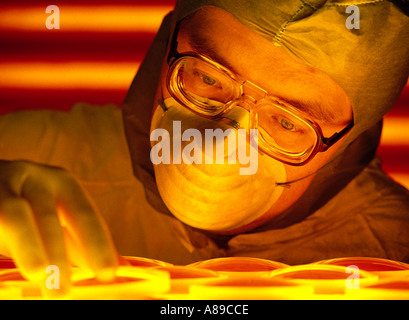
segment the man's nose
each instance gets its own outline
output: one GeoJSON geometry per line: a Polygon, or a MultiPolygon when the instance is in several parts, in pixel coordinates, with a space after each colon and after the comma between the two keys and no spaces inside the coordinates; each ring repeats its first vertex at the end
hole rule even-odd
{"type": "Polygon", "coordinates": [[[237,154],[239,135],[239,129],[244,129],[248,132],[250,128],[250,115],[249,111],[250,107],[248,104],[246,106],[244,101],[237,101],[238,105],[233,106],[227,113],[217,120],[217,129],[215,129],[214,134],[218,133],[217,138],[213,139],[212,149],[205,148],[205,152],[204,153],[205,157],[213,157],[223,148],[223,157],[226,158],[233,157],[237,154]]]}
{"type": "Polygon", "coordinates": [[[254,104],[262,100],[266,97],[267,93],[265,90],[259,87],[255,84],[249,81],[246,81],[246,82],[242,84],[242,94],[241,99],[243,99],[248,103],[254,103],[254,104]]]}

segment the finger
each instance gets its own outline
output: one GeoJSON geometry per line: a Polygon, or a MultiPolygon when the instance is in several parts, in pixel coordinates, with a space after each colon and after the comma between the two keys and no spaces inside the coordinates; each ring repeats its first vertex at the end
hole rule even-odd
{"type": "Polygon", "coordinates": [[[61,220],[76,243],[80,244],[83,257],[90,268],[100,280],[112,280],[115,276],[115,272],[118,262],[118,255],[107,227],[105,223],[90,199],[74,179],[70,179],[63,185],[63,192],[58,193],[58,207],[61,220]]]}
{"type": "Polygon", "coordinates": [[[38,282],[43,282],[45,274],[45,268],[47,265],[47,258],[45,250],[42,244],[41,237],[37,229],[36,223],[33,217],[30,205],[24,199],[13,196],[8,196],[1,201],[0,214],[0,226],[2,230],[3,238],[7,241],[6,245],[10,254],[17,265],[24,277],[30,280],[38,282]]]}
{"type": "Polygon", "coordinates": [[[70,272],[67,257],[63,232],[58,217],[56,206],[55,198],[51,192],[41,183],[29,177],[25,182],[22,188],[22,196],[27,200],[30,205],[37,228],[41,237],[42,245],[45,251],[47,258],[47,266],[51,265],[58,268],[58,279],[54,280],[59,282],[51,286],[45,286],[49,290],[53,290],[53,292],[45,292],[49,295],[60,295],[68,293],[70,286],[70,272]]]}

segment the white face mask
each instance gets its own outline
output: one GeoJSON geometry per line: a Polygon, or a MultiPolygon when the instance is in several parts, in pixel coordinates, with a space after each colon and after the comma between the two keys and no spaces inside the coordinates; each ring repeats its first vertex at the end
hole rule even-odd
{"type": "MultiPolygon", "coordinates": [[[[205,163],[206,153],[204,145],[205,129],[214,129],[219,128],[224,131],[233,128],[225,124],[203,118],[187,110],[176,102],[173,98],[169,98],[164,101],[167,109],[166,113],[159,105],[155,110],[151,124],[151,140],[155,129],[162,128],[161,132],[169,132],[170,144],[169,149],[162,148],[162,158],[170,160],[170,164],[160,163],[154,165],[156,180],[161,197],[173,215],[186,224],[196,228],[212,231],[220,231],[233,230],[250,223],[259,218],[267,212],[279,198],[282,192],[282,187],[275,186],[277,181],[286,181],[286,172],[283,164],[267,156],[256,153],[258,167],[256,173],[249,175],[240,174],[241,163],[228,163],[229,154],[225,152],[225,164],[205,163]],[[188,129],[197,129],[203,134],[203,145],[202,164],[192,163],[186,163],[181,156],[173,154],[173,141],[181,141],[182,150],[193,141],[183,141],[180,136],[188,129]],[[175,130],[175,121],[181,125],[175,130]],[[165,151],[170,151],[170,155],[164,155],[165,151]]],[[[243,118],[245,113],[233,112],[228,116],[236,121],[244,123],[243,118]]],[[[247,144],[247,153],[252,153],[248,150],[254,147],[247,144]]],[[[160,143],[164,143],[166,139],[156,139],[160,143]]],[[[227,138],[221,141],[226,145],[227,138]]],[[[156,144],[151,142],[152,146],[156,144]]]]}

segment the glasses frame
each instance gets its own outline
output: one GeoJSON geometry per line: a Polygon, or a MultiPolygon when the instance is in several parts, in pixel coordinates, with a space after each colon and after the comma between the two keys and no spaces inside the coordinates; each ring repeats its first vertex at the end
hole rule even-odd
{"type": "Polygon", "coordinates": [[[167,88],[172,97],[186,108],[199,116],[217,121],[219,119],[225,120],[224,114],[236,105],[235,100],[228,102],[222,110],[215,115],[206,115],[189,107],[190,101],[181,99],[175,92],[180,91],[180,83],[171,79],[178,62],[185,58],[190,57],[202,60],[225,73],[235,81],[240,84],[240,100],[244,95],[251,97],[251,95],[244,94],[243,89],[243,84],[248,83],[260,90],[265,94],[263,100],[269,97],[276,102],[278,102],[280,108],[290,112],[301,120],[307,123],[315,132],[317,136],[317,142],[313,149],[306,158],[301,160],[301,155],[287,153],[287,156],[300,161],[294,162],[280,158],[275,155],[269,150],[267,143],[262,143],[260,148],[262,152],[279,161],[294,166],[300,166],[304,165],[313,159],[317,153],[326,151],[337,142],[353,128],[354,124],[354,119],[352,118],[348,125],[338,132],[329,137],[324,137],[321,127],[315,122],[300,115],[300,111],[288,103],[276,97],[271,95],[265,90],[256,85],[250,81],[243,79],[239,76],[221,64],[206,56],[193,52],[178,53],[177,49],[178,45],[177,37],[180,26],[178,22],[173,33],[167,57],[167,61],[169,68],[167,75],[166,82],[167,88]],[[175,88],[175,83],[178,88],[175,88]]]}

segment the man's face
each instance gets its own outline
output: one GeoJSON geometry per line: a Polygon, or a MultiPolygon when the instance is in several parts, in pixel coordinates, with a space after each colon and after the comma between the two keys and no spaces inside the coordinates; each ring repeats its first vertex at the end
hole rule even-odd
{"type": "MultiPolygon", "coordinates": [[[[247,231],[260,225],[291,206],[306,190],[314,177],[314,173],[326,163],[341,144],[343,138],[325,152],[317,153],[313,159],[304,165],[296,166],[285,164],[261,153],[258,154],[258,172],[252,176],[240,176],[237,170],[237,164],[182,164],[161,164],[155,166],[155,173],[159,189],[162,197],[172,213],[181,220],[192,226],[222,233],[237,233],[247,231]],[[276,186],[274,182],[283,182],[301,179],[286,188],[276,186]]],[[[343,129],[352,120],[352,111],[347,97],[343,90],[327,75],[293,59],[282,49],[245,27],[232,16],[221,9],[206,7],[198,12],[181,26],[178,35],[178,53],[193,52],[207,56],[226,67],[241,77],[248,80],[267,91],[271,95],[287,102],[297,108],[302,108],[314,122],[320,126],[324,137],[329,137],[343,129]]],[[[181,122],[182,129],[197,128],[204,133],[205,129],[226,128],[221,123],[200,117],[177,103],[168,102],[168,110],[165,114],[155,104],[152,129],[161,128],[169,129],[176,120],[181,122]]],[[[166,82],[169,66],[165,60],[162,67],[161,84],[158,89],[156,100],[171,101],[166,82]]],[[[190,141],[186,141],[181,144],[187,145],[190,141]]]]}

